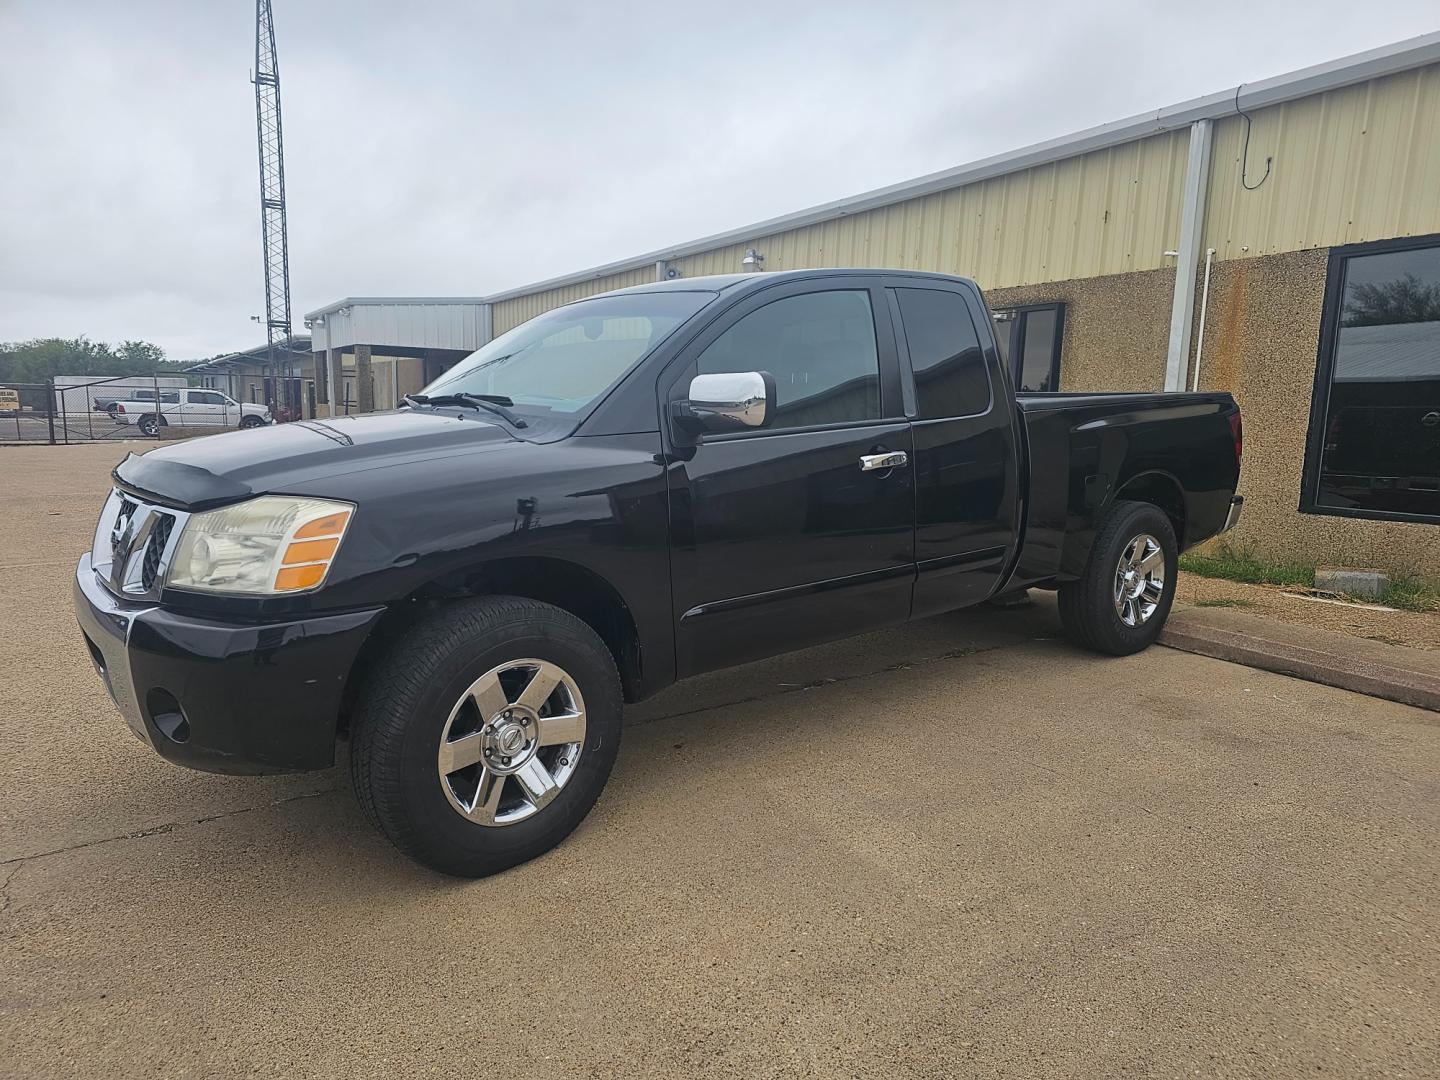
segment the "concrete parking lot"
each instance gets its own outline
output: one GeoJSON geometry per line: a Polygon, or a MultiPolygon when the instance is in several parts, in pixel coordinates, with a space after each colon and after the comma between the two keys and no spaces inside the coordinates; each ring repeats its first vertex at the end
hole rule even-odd
{"type": "Polygon", "coordinates": [[[1058,640],[1053,604],[951,616],[693,681],[633,710],[615,776],[589,820],[556,852],[493,879],[466,883],[437,877],[405,861],[365,824],[340,772],[267,779],[222,778],[169,767],[128,734],[91,670],[70,613],[69,574],[89,539],[109,469],[132,445],[0,449],[6,511],[0,519],[0,1074],[16,1076],[988,1076],[1435,1076],[1440,1063],[1440,715],[1161,648],[1122,661],[1086,655],[1058,640]]]}

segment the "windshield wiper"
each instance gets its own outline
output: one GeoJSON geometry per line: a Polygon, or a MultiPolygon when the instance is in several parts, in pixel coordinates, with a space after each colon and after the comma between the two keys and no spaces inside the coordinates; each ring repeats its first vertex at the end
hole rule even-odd
{"type": "Polygon", "coordinates": [[[528,421],[509,410],[514,403],[510,397],[503,395],[485,394],[453,393],[440,395],[407,394],[402,396],[407,403],[425,405],[465,405],[490,412],[500,416],[516,428],[524,428],[528,426],[528,421]]]}

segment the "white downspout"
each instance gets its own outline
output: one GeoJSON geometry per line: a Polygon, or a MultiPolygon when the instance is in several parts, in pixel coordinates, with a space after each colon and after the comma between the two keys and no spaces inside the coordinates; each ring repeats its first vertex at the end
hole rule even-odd
{"type": "Polygon", "coordinates": [[[1195,363],[1191,388],[1192,392],[1197,391],[1200,376],[1208,298],[1210,289],[1212,262],[1216,249],[1212,247],[1206,249],[1205,266],[1196,350],[1195,363]]]}
{"type": "Polygon", "coordinates": [[[1199,264],[1208,186],[1212,128],[1211,120],[1198,120],[1190,126],[1188,156],[1181,206],[1181,221],[1177,249],[1177,261],[1164,386],[1164,391],[1183,391],[1189,381],[1187,369],[1192,335],[1197,272],[1199,264]]]}

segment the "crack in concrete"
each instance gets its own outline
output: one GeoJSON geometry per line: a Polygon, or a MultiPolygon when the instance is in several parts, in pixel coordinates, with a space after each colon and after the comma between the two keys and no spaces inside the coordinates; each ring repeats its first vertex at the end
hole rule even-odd
{"type": "Polygon", "coordinates": [[[13,899],[10,890],[12,884],[25,864],[23,862],[16,865],[0,885],[0,916],[7,914],[12,905],[13,899]]]}
{"type": "MultiPolygon", "coordinates": [[[[342,790],[338,785],[330,787],[205,816],[157,825],[113,836],[97,838],[62,847],[1,860],[0,866],[22,866],[31,861],[105,844],[170,833],[178,829],[192,827],[298,801],[315,798],[342,790]]],[[[6,889],[14,876],[13,872],[5,884],[6,889]]]]}

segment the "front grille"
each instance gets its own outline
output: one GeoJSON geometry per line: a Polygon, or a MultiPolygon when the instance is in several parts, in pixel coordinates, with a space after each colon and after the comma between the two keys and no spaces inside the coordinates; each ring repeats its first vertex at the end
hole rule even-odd
{"type": "Polygon", "coordinates": [[[157,599],[167,571],[169,557],[189,516],[182,511],[166,509],[123,492],[117,488],[112,493],[100,515],[92,547],[92,565],[107,589],[119,596],[157,599]]]}
{"type": "Polygon", "coordinates": [[[163,555],[166,549],[174,524],[174,516],[161,512],[155,512],[156,519],[149,537],[145,552],[141,578],[142,587],[148,592],[154,588],[160,569],[163,555]]]}
{"type": "Polygon", "coordinates": [[[119,554],[120,538],[127,530],[130,522],[138,507],[137,503],[121,495],[113,526],[109,538],[112,558],[119,554]]]}

